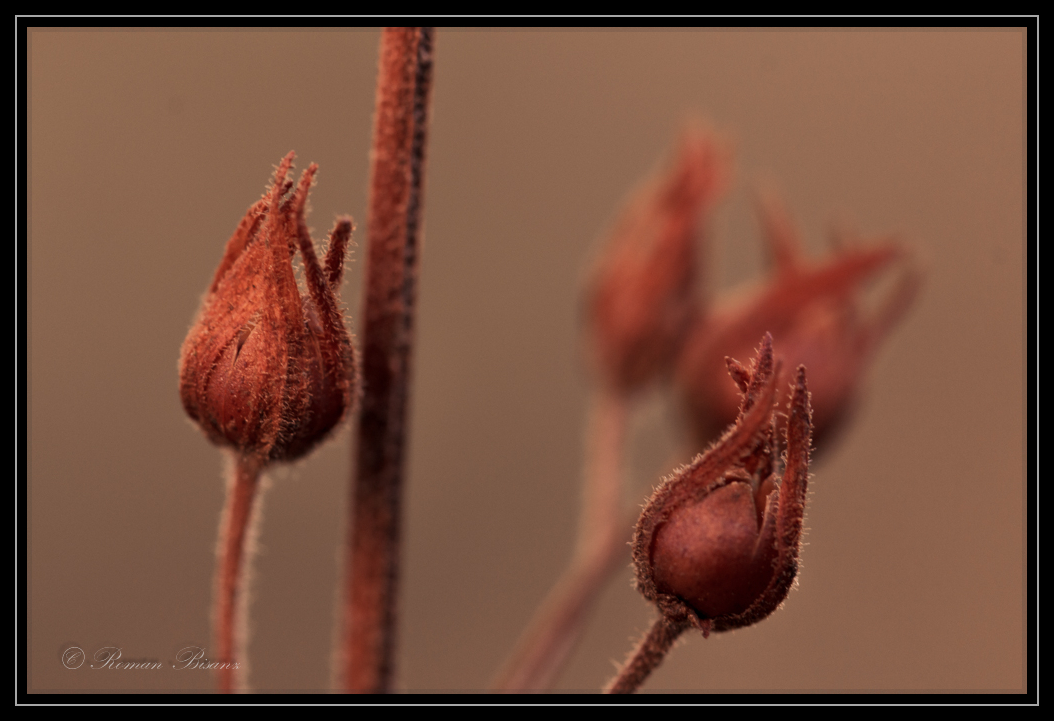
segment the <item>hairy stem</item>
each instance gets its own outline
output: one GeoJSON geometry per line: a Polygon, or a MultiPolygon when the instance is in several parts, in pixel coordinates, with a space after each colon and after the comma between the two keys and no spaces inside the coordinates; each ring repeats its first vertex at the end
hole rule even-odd
{"type": "Polygon", "coordinates": [[[579,523],[577,548],[570,563],[539,609],[518,642],[516,649],[494,681],[493,688],[506,691],[543,690],[551,688],[582,632],[591,609],[604,583],[620,559],[625,560],[624,550],[632,529],[633,520],[621,512],[621,470],[628,412],[625,398],[610,391],[600,391],[594,399],[587,437],[587,458],[579,523]]]}
{"type": "Polygon", "coordinates": [[[345,690],[359,692],[389,692],[394,669],[397,584],[399,571],[401,498],[407,428],[406,424],[425,158],[427,121],[431,82],[433,28],[388,28],[382,33],[371,167],[365,297],[363,317],[363,398],[358,426],[353,490],[349,498],[343,625],[344,666],[342,680],[345,690]]]}
{"type": "Polygon", "coordinates": [[[664,616],[660,616],[654,623],[648,632],[631,654],[628,660],[619,673],[604,691],[611,694],[626,694],[635,692],[657,666],[664,660],[666,654],[683,631],[688,628],[687,622],[672,621],[664,616]]]}
{"type": "Polygon", "coordinates": [[[245,589],[251,557],[250,531],[255,513],[262,463],[253,457],[238,456],[227,485],[227,497],[222,514],[218,540],[214,606],[214,634],[218,655],[217,684],[220,692],[229,693],[241,688],[244,681],[246,662],[244,654],[245,628],[247,624],[245,617],[245,589]]]}

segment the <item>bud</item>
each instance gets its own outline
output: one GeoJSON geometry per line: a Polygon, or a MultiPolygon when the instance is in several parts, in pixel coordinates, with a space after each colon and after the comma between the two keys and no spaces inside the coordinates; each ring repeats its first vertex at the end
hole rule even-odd
{"type": "Polygon", "coordinates": [[[742,400],[738,419],[712,447],[660,484],[642,512],[633,540],[633,556],[638,588],[675,627],[690,623],[705,634],[750,625],[765,618],[782,603],[795,579],[805,505],[811,438],[811,411],[804,367],[798,368],[792,391],[787,428],[787,450],[782,477],[777,473],[779,455],[775,441],[775,410],[779,365],[773,366],[771,336],[767,333],[750,370],[731,360],[729,364],[742,400]]]}
{"type": "Polygon", "coordinates": [[[797,233],[781,205],[771,196],[761,203],[765,235],[775,262],[775,272],[760,289],[747,296],[742,295],[719,305],[692,327],[678,362],[676,380],[681,390],[697,442],[703,445],[738,416],[740,395],[724,380],[726,356],[741,357],[749,353],[754,339],[769,330],[779,338],[782,358],[791,366],[804,365],[809,369],[816,442],[823,448],[825,438],[842,425],[853,410],[868,366],[881,342],[908,310],[920,286],[921,275],[912,265],[907,251],[892,239],[866,246],[841,247],[823,263],[810,263],[802,258],[797,233]],[[902,267],[900,281],[868,316],[860,309],[860,297],[866,283],[899,260],[902,267]]]}
{"type": "Polygon", "coordinates": [[[352,406],[356,384],[356,358],[340,307],[339,288],[352,229],[351,218],[339,218],[331,234],[324,268],[319,262],[305,222],[307,196],[318,166],[312,164],[303,173],[294,193],[286,178],[295,155],[291,152],[280,162],[271,190],[250,208],[232,236],[198,316],[183,345],[180,362],[180,393],[185,410],[213,442],[266,462],[297,459],[326,437],[352,406]],[[307,294],[301,295],[291,261],[297,250],[301,255],[307,294]]]}
{"type": "Polygon", "coordinates": [[[591,281],[587,298],[589,327],[595,364],[607,384],[622,392],[633,391],[669,369],[696,312],[696,236],[707,211],[712,207],[726,182],[728,157],[711,136],[696,128],[686,129],[668,166],[646,181],[632,196],[612,230],[591,281]]]}

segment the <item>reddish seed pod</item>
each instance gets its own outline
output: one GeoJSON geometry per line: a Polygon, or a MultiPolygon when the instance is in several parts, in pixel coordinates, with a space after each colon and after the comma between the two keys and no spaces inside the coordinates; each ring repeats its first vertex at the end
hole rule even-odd
{"type": "Polygon", "coordinates": [[[587,298],[587,318],[594,364],[607,386],[627,394],[672,369],[673,360],[695,315],[697,274],[695,245],[706,216],[727,183],[728,154],[710,134],[696,128],[686,129],[669,163],[632,194],[611,231],[590,282],[587,298]]]}
{"type": "Polygon", "coordinates": [[[777,384],[780,368],[773,365],[771,335],[766,335],[750,370],[731,360],[730,367],[741,397],[739,417],[719,440],[690,464],[663,481],[649,500],[638,523],[632,547],[638,588],[673,624],[691,623],[705,634],[753,624],[771,614],[785,598],[796,576],[806,491],[811,440],[811,412],[805,367],[799,367],[792,387],[787,426],[787,450],[784,468],[778,473],[779,457],[775,441],[777,384]]]}
{"type": "Polygon", "coordinates": [[[769,331],[780,339],[780,356],[793,367],[802,364],[808,368],[817,443],[823,448],[826,438],[842,426],[854,409],[869,363],[887,335],[910,307],[922,281],[906,250],[893,240],[843,247],[823,262],[810,262],[802,258],[798,235],[786,211],[774,197],[762,201],[763,227],[776,269],[763,286],[752,294],[721,303],[692,326],[677,363],[676,378],[697,443],[707,443],[738,416],[740,395],[725,379],[726,357],[744,357],[760,334],[769,331]],[[859,302],[864,285],[898,262],[902,267],[900,279],[874,313],[863,313],[859,302]]]}
{"type": "Polygon", "coordinates": [[[185,410],[213,442],[265,462],[295,460],[309,451],[343,419],[354,401],[357,379],[355,354],[340,307],[339,288],[352,229],[351,218],[339,218],[332,232],[324,266],[318,261],[305,221],[307,196],[318,166],[308,166],[292,194],[292,182],[285,180],[295,154],[289,153],[278,167],[272,187],[246,214],[229,242],[197,318],[184,343],[180,361],[180,394],[185,410]],[[301,296],[292,265],[293,256],[300,251],[307,293],[301,296]]]}

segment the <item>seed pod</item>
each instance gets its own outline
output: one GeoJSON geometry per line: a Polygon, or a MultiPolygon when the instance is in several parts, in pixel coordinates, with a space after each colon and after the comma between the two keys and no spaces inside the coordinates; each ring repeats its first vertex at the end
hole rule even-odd
{"type": "Polygon", "coordinates": [[[318,166],[310,165],[291,194],[292,182],[285,180],[295,154],[290,152],[279,165],[270,191],[248,211],[231,238],[195,322],[183,345],[180,362],[180,394],[185,410],[213,442],[265,462],[295,460],[327,436],[353,405],[357,380],[355,353],[340,309],[339,288],[352,229],[351,218],[339,218],[331,234],[324,268],[319,262],[305,222],[307,196],[318,166]],[[297,250],[302,256],[307,294],[301,296],[291,262],[297,250]]]}
{"type": "Polygon", "coordinates": [[[878,347],[910,307],[921,284],[921,273],[914,267],[906,250],[892,239],[866,246],[843,247],[822,263],[811,263],[802,258],[798,236],[784,208],[771,196],[761,203],[765,232],[776,270],[758,291],[718,305],[692,326],[677,363],[676,378],[697,443],[705,444],[738,416],[740,396],[724,378],[726,356],[741,357],[749,352],[754,339],[768,330],[780,339],[780,356],[791,366],[804,365],[808,368],[814,415],[814,438],[822,448],[827,437],[841,427],[854,409],[866,370],[878,347]],[[901,278],[876,311],[867,316],[861,311],[859,301],[863,285],[899,261],[902,266],[901,278]]]}
{"type": "Polygon", "coordinates": [[[793,385],[787,427],[787,455],[782,474],[777,473],[775,407],[779,366],[773,366],[771,335],[766,335],[750,370],[731,360],[729,366],[740,392],[741,402],[738,419],[712,447],[661,483],[643,510],[632,542],[638,589],[675,626],[691,623],[705,634],[750,625],[770,615],[784,600],[796,576],[807,483],[811,438],[811,411],[804,367],[799,367],[793,385]]]}
{"type": "Polygon", "coordinates": [[[643,184],[628,200],[611,232],[593,275],[587,297],[587,318],[594,364],[607,386],[624,393],[638,389],[657,376],[672,370],[672,363],[696,312],[696,238],[708,210],[714,205],[726,182],[728,161],[727,154],[712,136],[692,127],[685,131],[668,165],[643,184]]]}

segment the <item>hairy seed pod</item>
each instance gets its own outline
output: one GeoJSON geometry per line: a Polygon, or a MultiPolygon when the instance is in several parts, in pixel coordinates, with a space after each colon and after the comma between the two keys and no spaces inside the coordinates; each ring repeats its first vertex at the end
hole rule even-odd
{"type": "Polygon", "coordinates": [[[811,411],[804,367],[799,367],[792,388],[787,427],[787,454],[782,473],[778,472],[775,415],[779,366],[773,364],[771,335],[766,334],[751,370],[729,360],[729,368],[741,394],[739,417],[720,439],[703,454],[662,482],[644,508],[632,543],[638,588],[675,626],[690,622],[705,634],[753,624],[771,614],[785,598],[795,578],[804,512],[811,440],[811,411]]]}
{"type": "Polygon", "coordinates": [[[352,230],[351,218],[339,218],[331,234],[324,266],[319,262],[305,220],[307,197],[318,166],[311,164],[304,172],[295,190],[286,178],[295,156],[291,151],[279,165],[270,191],[249,209],[231,238],[196,320],[183,345],[180,362],[180,395],[186,411],[213,442],[265,462],[293,460],[302,456],[329,434],[348,412],[356,396],[357,373],[354,349],[340,308],[339,289],[352,230]],[[291,264],[296,251],[301,254],[307,293],[302,296],[291,264]]]}

